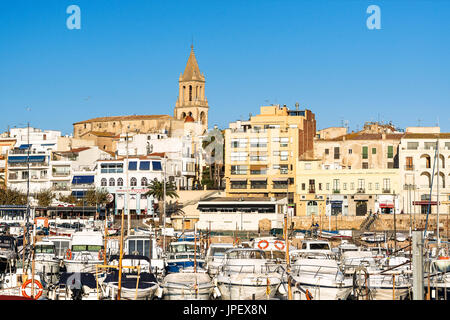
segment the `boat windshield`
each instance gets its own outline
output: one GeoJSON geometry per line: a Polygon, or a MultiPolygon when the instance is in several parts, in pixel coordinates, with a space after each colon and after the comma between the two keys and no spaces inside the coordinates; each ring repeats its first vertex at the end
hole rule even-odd
{"type": "Polygon", "coordinates": [[[36,251],[34,252],[39,253],[55,253],[55,249],[53,245],[37,245],[35,249],[36,251]]]}
{"type": "Polygon", "coordinates": [[[96,252],[100,251],[102,248],[102,246],[98,245],[73,245],[72,248],[72,252],[79,252],[83,251],[96,252]]]}
{"type": "Polygon", "coordinates": [[[214,247],[212,248],[211,249],[211,255],[213,256],[220,257],[224,256],[226,251],[231,248],[221,247],[214,247]]]}
{"type": "Polygon", "coordinates": [[[228,253],[227,258],[232,259],[265,259],[265,258],[262,252],[255,250],[235,250],[237,251],[232,251],[228,253]]]}
{"type": "Polygon", "coordinates": [[[0,239],[0,248],[5,249],[10,249],[12,246],[12,241],[10,239],[4,238],[5,239],[0,239]]]}
{"type": "MultiPolygon", "coordinates": [[[[193,244],[179,243],[175,243],[177,244],[171,244],[170,248],[170,252],[172,253],[189,252],[194,252],[195,245],[193,244]]],[[[199,247],[197,244],[197,252],[199,252],[199,247]]]]}
{"type": "Polygon", "coordinates": [[[433,273],[438,272],[450,272],[450,260],[437,260],[439,261],[434,261],[433,260],[431,269],[433,273]]]}

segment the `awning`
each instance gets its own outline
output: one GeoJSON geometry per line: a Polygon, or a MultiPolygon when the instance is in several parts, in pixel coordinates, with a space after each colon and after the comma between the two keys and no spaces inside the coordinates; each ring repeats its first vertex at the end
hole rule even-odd
{"type": "Polygon", "coordinates": [[[45,156],[12,156],[8,157],[8,163],[26,163],[28,162],[32,163],[45,162],[45,156]]]}
{"type": "Polygon", "coordinates": [[[256,170],[267,169],[267,165],[250,165],[250,170],[256,170]]]}
{"type": "Polygon", "coordinates": [[[156,171],[162,171],[162,166],[160,161],[152,161],[153,170],[156,171]]]}
{"type": "Polygon", "coordinates": [[[275,181],[278,182],[287,182],[288,180],[288,178],[272,178],[272,181],[275,182],[275,181]]]}
{"type": "Polygon", "coordinates": [[[25,150],[30,148],[32,145],[30,144],[23,144],[19,146],[19,149],[25,150]]]}
{"type": "Polygon", "coordinates": [[[390,203],[386,202],[387,203],[380,203],[379,206],[381,208],[394,208],[394,203],[390,203]]]}
{"type": "Polygon", "coordinates": [[[247,179],[243,178],[230,178],[231,183],[232,182],[236,182],[234,181],[239,182],[247,181],[247,179]]]}
{"type": "Polygon", "coordinates": [[[77,198],[83,198],[85,196],[86,192],[87,191],[72,191],[72,196],[76,197],[77,198]]]}
{"type": "Polygon", "coordinates": [[[135,161],[131,161],[133,162],[129,162],[128,170],[136,171],[137,169],[137,162],[135,161]]]}
{"type": "Polygon", "coordinates": [[[331,208],[342,208],[343,201],[330,201],[331,203],[331,208]]]}
{"type": "Polygon", "coordinates": [[[437,205],[437,201],[413,201],[413,205],[437,205]]]}
{"type": "Polygon", "coordinates": [[[74,176],[72,182],[72,184],[90,184],[94,183],[94,176],[74,176]]]}
{"type": "Polygon", "coordinates": [[[266,178],[260,177],[262,178],[250,178],[251,181],[267,181],[267,178],[266,178]]]}
{"type": "Polygon", "coordinates": [[[148,171],[150,170],[150,161],[141,161],[140,164],[139,170],[143,170],[148,171]]]}

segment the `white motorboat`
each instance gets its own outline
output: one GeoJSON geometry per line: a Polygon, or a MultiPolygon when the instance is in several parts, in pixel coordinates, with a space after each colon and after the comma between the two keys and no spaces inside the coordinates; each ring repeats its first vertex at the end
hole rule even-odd
{"type": "Polygon", "coordinates": [[[405,300],[411,291],[411,278],[409,273],[392,271],[391,273],[383,270],[370,251],[358,251],[356,252],[345,252],[343,256],[342,263],[344,274],[353,278],[353,284],[359,297],[367,298],[375,300],[405,300]]]}
{"type": "Polygon", "coordinates": [[[450,293],[450,258],[447,256],[438,256],[426,261],[425,266],[425,275],[424,280],[425,292],[428,291],[428,283],[431,290],[430,295],[432,299],[441,299],[450,293]]]}
{"type": "Polygon", "coordinates": [[[375,243],[384,242],[386,238],[384,233],[366,232],[362,234],[361,233],[360,239],[366,242],[371,243],[375,243]]]}
{"type": "Polygon", "coordinates": [[[58,281],[60,266],[60,261],[56,255],[55,245],[50,241],[40,241],[35,244],[35,273],[41,273],[43,278],[45,279],[47,283],[55,283],[58,281]]]}
{"type": "Polygon", "coordinates": [[[64,258],[66,251],[71,248],[70,247],[71,237],[67,236],[49,236],[42,239],[45,241],[51,241],[55,246],[55,253],[56,257],[62,261],[64,258]]]}
{"type": "Polygon", "coordinates": [[[171,242],[169,246],[169,251],[167,255],[166,262],[166,273],[174,273],[182,271],[184,268],[193,267],[196,263],[198,268],[202,268],[205,261],[201,254],[200,250],[200,246],[195,244],[194,241],[179,241],[175,242],[171,242]]]}
{"type": "Polygon", "coordinates": [[[344,276],[340,269],[336,260],[323,258],[311,258],[303,257],[296,260],[292,267],[292,271],[291,275],[294,283],[293,290],[293,296],[295,300],[306,300],[310,299],[319,300],[346,300],[352,291],[353,283],[352,279],[344,276]],[[308,292],[310,296],[307,297],[308,292]]]}
{"type": "Polygon", "coordinates": [[[239,248],[237,249],[231,249],[226,252],[224,262],[216,278],[216,283],[223,300],[255,300],[270,299],[274,297],[281,283],[281,274],[276,271],[278,266],[269,264],[262,250],[245,248],[239,248]]]}
{"type": "Polygon", "coordinates": [[[216,244],[211,244],[207,251],[205,261],[207,271],[210,276],[214,276],[218,274],[220,266],[221,266],[224,260],[226,250],[233,249],[234,245],[230,243],[214,243],[216,244]]]}
{"type": "MultiPolygon", "coordinates": [[[[122,265],[126,268],[122,268],[121,285],[121,291],[120,298],[124,300],[149,300],[153,299],[159,287],[157,279],[151,271],[150,262],[148,257],[141,255],[124,255],[122,258],[122,265]]],[[[116,268],[106,276],[101,285],[104,298],[116,299],[118,292],[118,271],[116,268]]],[[[118,266],[119,262],[119,255],[111,257],[110,265],[118,266]]]]}
{"type": "Polygon", "coordinates": [[[96,264],[102,264],[104,260],[103,256],[104,254],[104,246],[102,232],[98,231],[80,231],[74,233],[71,240],[70,247],[66,252],[64,260],[64,264],[68,273],[89,272],[96,272],[96,264]]]}
{"type": "Polygon", "coordinates": [[[15,266],[18,255],[17,242],[15,238],[11,236],[4,235],[0,235],[0,272],[5,272],[8,265],[15,266]]]}
{"type": "Polygon", "coordinates": [[[93,273],[80,272],[72,273],[61,273],[59,281],[53,286],[49,289],[48,294],[48,300],[98,300],[103,299],[102,293],[101,289],[97,291],[97,282],[96,275],[93,273]]]}
{"type": "Polygon", "coordinates": [[[209,300],[213,294],[214,286],[210,276],[205,272],[180,272],[178,273],[172,273],[167,275],[163,280],[161,284],[163,291],[163,300],[209,300]]]}

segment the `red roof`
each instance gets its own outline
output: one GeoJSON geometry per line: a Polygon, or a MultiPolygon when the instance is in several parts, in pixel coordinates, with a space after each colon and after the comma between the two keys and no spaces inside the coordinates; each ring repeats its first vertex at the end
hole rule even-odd
{"type": "Polygon", "coordinates": [[[185,122],[195,122],[194,118],[192,116],[188,115],[185,117],[184,123],[185,122]]]}

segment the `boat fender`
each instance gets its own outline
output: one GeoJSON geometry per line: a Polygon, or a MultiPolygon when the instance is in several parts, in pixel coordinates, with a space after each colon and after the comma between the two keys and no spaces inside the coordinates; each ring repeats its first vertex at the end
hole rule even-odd
{"type": "Polygon", "coordinates": [[[67,249],[65,254],[65,258],[68,260],[72,260],[72,251],[69,249],[67,249]]]}
{"type": "Polygon", "coordinates": [[[103,260],[104,258],[104,250],[102,249],[101,248],[98,252],[98,258],[99,260],[103,260]]]}
{"type": "Polygon", "coordinates": [[[216,298],[221,297],[221,293],[218,287],[215,287],[213,293],[214,291],[214,298],[216,298]]]}
{"type": "MultiPolygon", "coordinates": [[[[32,279],[28,279],[27,281],[22,284],[21,289],[21,293],[23,297],[30,298],[30,294],[29,296],[26,291],[28,286],[30,286],[30,293],[31,291],[31,287],[32,279]]],[[[35,286],[36,284],[38,288],[37,290],[37,294],[35,294],[34,299],[36,299],[36,300],[40,298],[43,292],[43,287],[41,283],[36,279],[34,279],[35,286]]]]}
{"type": "Polygon", "coordinates": [[[161,287],[157,287],[159,288],[157,289],[155,295],[160,299],[161,299],[163,294],[163,289],[161,287]]]}

